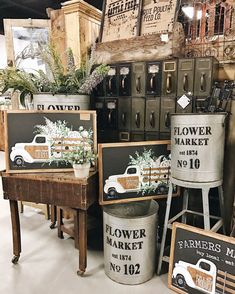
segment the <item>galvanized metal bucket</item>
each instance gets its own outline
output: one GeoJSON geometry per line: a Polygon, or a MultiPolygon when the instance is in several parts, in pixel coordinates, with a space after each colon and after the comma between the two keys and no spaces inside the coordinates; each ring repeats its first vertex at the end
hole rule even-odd
{"type": "Polygon", "coordinates": [[[57,94],[53,95],[49,93],[42,93],[38,94],[34,94],[33,97],[33,101],[34,109],[37,110],[89,110],[90,108],[90,96],[88,95],[83,95],[79,94],[75,95],[67,94],[69,95],[57,94]]]}
{"type": "Polygon", "coordinates": [[[176,179],[191,182],[213,182],[222,180],[223,176],[224,141],[225,139],[225,123],[226,113],[207,113],[203,114],[171,114],[171,176],[176,179]]]}
{"type": "Polygon", "coordinates": [[[129,203],[122,205],[112,205],[104,207],[103,211],[104,229],[104,254],[105,272],[109,278],[119,283],[133,285],[143,283],[150,279],[154,274],[156,262],[155,257],[156,253],[157,233],[157,220],[158,204],[153,200],[151,200],[142,205],[140,203],[129,203]]]}

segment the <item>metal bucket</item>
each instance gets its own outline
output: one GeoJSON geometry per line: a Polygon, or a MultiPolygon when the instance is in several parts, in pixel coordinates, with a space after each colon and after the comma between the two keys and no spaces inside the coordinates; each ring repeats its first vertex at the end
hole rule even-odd
{"type": "Polygon", "coordinates": [[[133,285],[143,283],[150,279],[153,275],[155,270],[156,262],[155,258],[156,252],[157,219],[158,205],[154,200],[141,202],[143,203],[141,206],[140,202],[112,205],[104,207],[103,211],[104,227],[104,254],[105,272],[108,277],[119,283],[133,285]]]}
{"type": "Polygon", "coordinates": [[[213,182],[222,180],[223,176],[224,141],[225,139],[225,121],[226,113],[221,113],[211,114],[205,113],[207,114],[171,114],[171,177],[182,181],[197,182],[213,182]]]}
{"type": "Polygon", "coordinates": [[[48,93],[44,93],[40,94],[34,94],[33,97],[33,101],[34,109],[37,110],[89,110],[90,108],[90,96],[88,95],[81,95],[79,94],[75,95],[67,94],[69,95],[57,94],[53,95],[48,93]]]}

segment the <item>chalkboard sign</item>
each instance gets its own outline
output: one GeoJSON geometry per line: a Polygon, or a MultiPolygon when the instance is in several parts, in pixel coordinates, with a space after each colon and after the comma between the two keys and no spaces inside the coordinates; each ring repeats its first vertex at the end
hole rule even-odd
{"type": "Polygon", "coordinates": [[[139,36],[140,16],[141,8],[142,4],[142,0],[104,0],[103,11],[102,23],[101,30],[101,42],[105,42],[122,39],[127,39],[133,37],[139,36]]]}
{"type": "Polygon", "coordinates": [[[235,239],[231,237],[227,237],[219,234],[207,231],[179,223],[174,223],[173,226],[172,238],[168,282],[169,287],[176,292],[181,293],[187,293],[194,294],[199,293],[222,294],[230,294],[235,293],[235,239]]]}
{"type": "Polygon", "coordinates": [[[6,168],[7,172],[36,172],[67,171],[72,170],[72,166],[67,162],[68,154],[82,144],[91,149],[97,152],[96,129],[96,111],[7,111],[5,114],[5,132],[6,136],[5,143],[6,157],[6,168]]]}
{"type": "MultiPolygon", "coordinates": [[[[142,200],[164,198],[168,195],[168,183],[171,170],[170,166],[171,160],[169,141],[154,141],[148,142],[144,142],[121,143],[105,144],[99,144],[98,149],[99,164],[100,200],[101,205],[116,203],[123,203],[142,200]]],[[[177,195],[176,187],[174,187],[174,195],[177,195]]]]}

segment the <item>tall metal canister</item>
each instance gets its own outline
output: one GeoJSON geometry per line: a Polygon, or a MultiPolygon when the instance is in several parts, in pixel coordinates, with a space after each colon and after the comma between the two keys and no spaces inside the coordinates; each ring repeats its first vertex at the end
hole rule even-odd
{"type": "Polygon", "coordinates": [[[109,278],[119,283],[133,285],[145,282],[151,278],[155,271],[156,263],[155,254],[156,256],[157,232],[157,220],[158,204],[153,200],[147,201],[110,205],[103,208],[104,232],[104,254],[105,272],[109,278]]]}
{"type": "Polygon", "coordinates": [[[225,123],[226,113],[205,113],[200,114],[171,114],[171,152],[172,156],[171,165],[171,177],[183,181],[196,182],[211,182],[218,181],[223,179],[223,166],[224,152],[225,130],[225,123]]]}

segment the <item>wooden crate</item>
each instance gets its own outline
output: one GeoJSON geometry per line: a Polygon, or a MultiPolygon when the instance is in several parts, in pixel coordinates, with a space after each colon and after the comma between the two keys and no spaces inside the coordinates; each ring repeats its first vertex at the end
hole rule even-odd
{"type": "Polygon", "coordinates": [[[184,41],[185,43],[183,28],[180,23],[175,23],[174,28],[172,33],[164,34],[154,34],[127,39],[117,40],[109,42],[99,43],[97,46],[97,57],[98,63],[111,63],[133,61],[148,61],[166,59],[174,57],[180,57],[184,55],[184,41]]]}
{"type": "Polygon", "coordinates": [[[82,0],[71,0],[73,1],[68,1],[62,4],[63,5],[62,9],[64,14],[65,20],[66,47],[72,49],[75,59],[75,63],[79,65],[83,57],[87,55],[87,51],[91,45],[95,42],[99,35],[100,26],[101,22],[101,11],[97,9],[91,5],[82,0]]]}

